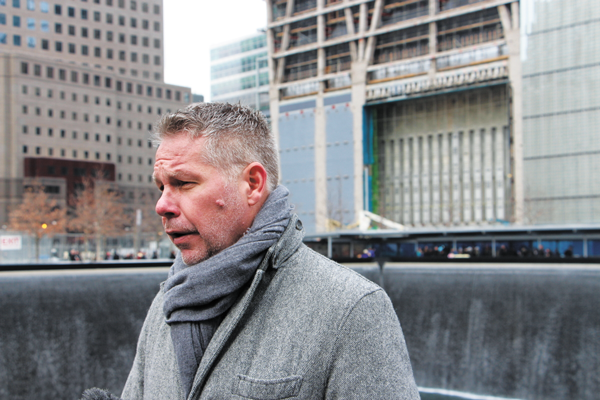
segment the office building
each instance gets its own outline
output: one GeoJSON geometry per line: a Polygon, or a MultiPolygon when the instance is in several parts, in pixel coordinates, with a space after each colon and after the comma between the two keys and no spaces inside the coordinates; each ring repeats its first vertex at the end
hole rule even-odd
{"type": "Polygon", "coordinates": [[[523,105],[523,164],[525,188],[524,208],[527,223],[600,223],[600,181],[597,176],[600,166],[600,137],[597,130],[600,125],[600,54],[598,50],[600,26],[600,10],[595,0],[557,0],[550,2],[528,0],[522,2],[522,25],[523,105]]]}
{"type": "Polygon", "coordinates": [[[269,85],[267,43],[265,33],[258,33],[239,40],[212,48],[211,53],[211,101],[216,102],[240,103],[259,110],[269,117],[269,85]]]}
{"type": "Polygon", "coordinates": [[[72,1],[0,0],[0,90],[3,105],[0,109],[0,223],[5,223],[11,205],[17,204],[25,184],[33,178],[41,179],[47,189],[64,203],[69,201],[84,176],[96,175],[102,170],[103,178],[114,182],[124,194],[130,208],[135,209],[139,204],[156,199],[157,193],[151,179],[154,151],[148,140],[154,124],[161,114],[183,107],[191,101],[190,88],[164,84],[162,1],[106,0],[72,1]]]}
{"type": "Polygon", "coordinates": [[[309,233],[353,225],[365,210],[407,227],[478,225],[523,221],[523,143],[519,13],[519,2],[510,0],[267,0],[271,120],[279,141],[282,161],[282,181],[291,189],[293,201],[309,233]]]}

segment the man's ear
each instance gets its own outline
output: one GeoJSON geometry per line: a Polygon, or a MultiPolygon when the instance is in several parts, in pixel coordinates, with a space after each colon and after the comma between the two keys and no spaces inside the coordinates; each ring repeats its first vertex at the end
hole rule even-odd
{"type": "Polygon", "coordinates": [[[246,197],[249,205],[252,206],[261,203],[264,198],[268,195],[267,184],[267,172],[264,166],[257,162],[253,162],[246,167],[242,173],[242,178],[246,197]]]}

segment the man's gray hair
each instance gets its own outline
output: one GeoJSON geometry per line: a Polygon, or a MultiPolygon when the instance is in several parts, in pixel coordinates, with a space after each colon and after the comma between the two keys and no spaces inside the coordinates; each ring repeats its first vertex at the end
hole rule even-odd
{"type": "Polygon", "coordinates": [[[238,104],[218,103],[196,103],[176,112],[166,114],[158,121],[152,140],[155,146],[159,146],[163,139],[183,133],[187,134],[192,138],[206,137],[205,146],[202,157],[202,161],[222,171],[230,182],[234,182],[246,166],[253,162],[259,162],[264,166],[268,174],[267,187],[269,191],[274,190],[278,183],[278,169],[279,157],[274,138],[265,119],[260,112],[238,104]]]}

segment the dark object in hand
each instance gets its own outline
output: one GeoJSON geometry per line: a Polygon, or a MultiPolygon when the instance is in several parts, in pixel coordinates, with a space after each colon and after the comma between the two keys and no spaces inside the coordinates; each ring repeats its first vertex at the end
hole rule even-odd
{"type": "Polygon", "coordinates": [[[92,388],[84,391],[81,400],[122,400],[122,399],[113,395],[109,392],[105,390],[97,388],[92,388]]]}

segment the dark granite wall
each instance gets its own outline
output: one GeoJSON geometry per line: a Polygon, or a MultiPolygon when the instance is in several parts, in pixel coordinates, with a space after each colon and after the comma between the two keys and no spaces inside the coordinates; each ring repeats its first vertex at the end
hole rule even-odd
{"type": "MultiPolygon", "coordinates": [[[[385,267],[383,277],[376,265],[361,265],[357,270],[386,288],[402,324],[418,386],[522,399],[597,399],[600,388],[600,268],[589,267],[580,270],[536,267],[507,269],[503,266],[431,267],[405,264],[399,267],[385,267]]],[[[166,278],[166,269],[131,272],[52,272],[17,275],[0,273],[0,399],[78,399],[83,389],[99,385],[119,395],[133,359],[137,337],[144,317],[161,281],[166,278]]]]}
{"type": "Polygon", "coordinates": [[[598,399],[600,391],[600,268],[575,269],[547,268],[520,268],[509,269],[504,266],[449,268],[426,268],[422,266],[391,268],[387,265],[384,271],[385,287],[392,300],[403,328],[417,383],[420,387],[441,388],[479,394],[531,400],[598,399]]]}
{"type": "Polygon", "coordinates": [[[135,354],[135,346],[143,320],[151,302],[167,274],[166,269],[159,272],[129,273],[49,273],[37,275],[35,271],[21,276],[0,274],[0,399],[22,400],[61,399],[78,399],[85,388],[100,386],[120,395],[135,354]]]}

